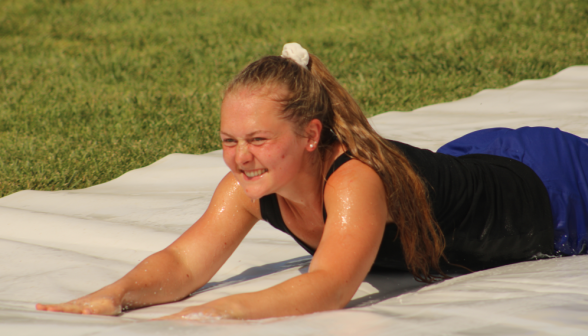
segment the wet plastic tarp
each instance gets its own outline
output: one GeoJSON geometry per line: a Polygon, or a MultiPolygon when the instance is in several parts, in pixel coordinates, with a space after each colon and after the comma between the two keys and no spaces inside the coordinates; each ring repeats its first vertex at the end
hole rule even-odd
{"type": "MultiPolygon", "coordinates": [[[[525,262],[460,276],[434,285],[424,286],[405,273],[370,274],[361,286],[347,309],[304,316],[256,321],[233,321],[216,323],[153,321],[149,319],[176,312],[187,306],[199,304],[227,295],[264,289],[306,271],[310,258],[291,238],[262,222],[258,223],[234,254],[209,284],[184,301],[132,311],[118,317],[86,316],[34,311],[35,302],[51,303],[67,301],[93,291],[120,278],[142,259],[168,245],[204,212],[216,185],[228,171],[219,151],[203,155],[171,154],[147,167],[129,172],[110,182],[82,190],[49,192],[37,191],[22,191],[0,199],[0,335],[349,335],[507,335],[588,335],[588,255],[525,262]]],[[[588,66],[574,66],[546,79],[524,81],[504,89],[486,90],[462,100],[420,108],[411,112],[389,112],[370,118],[374,128],[386,137],[433,150],[445,143],[474,130],[491,127],[551,126],[588,138],[588,66]]]]}

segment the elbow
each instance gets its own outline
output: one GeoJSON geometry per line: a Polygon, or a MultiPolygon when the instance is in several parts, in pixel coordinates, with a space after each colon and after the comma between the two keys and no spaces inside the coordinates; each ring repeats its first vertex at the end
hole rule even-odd
{"type": "MultiPolygon", "coordinates": [[[[336,310],[345,308],[349,303],[357,291],[361,283],[357,284],[352,283],[349,281],[331,281],[327,286],[329,294],[328,295],[329,298],[323,301],[327,304],[326,305],[325,310],[336,310]]],[[[332,279],[334,277],[329,277],[332,279]]]]}
{"type": "Polygon", "coordinates": [[[335,301],[336,305],[333,309],[342,309],[346,307],[349,303],[353,297],[357,289],[347,290],[343,289],[337,296],[336,300],[335,301]]]}

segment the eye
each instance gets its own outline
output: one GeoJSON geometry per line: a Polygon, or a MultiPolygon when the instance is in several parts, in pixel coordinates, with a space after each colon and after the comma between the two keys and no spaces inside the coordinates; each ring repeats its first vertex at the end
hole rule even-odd
{"type": "Polygon", "coordinates": [[[222,142],[223,146],[230,147],[236,146],[237,142],[235,139],[229,138],[224,138],[226,139],[222,139],[222,142]]]}
{"type": "Polygon", "coordinates": [[[254,145],[262,145],[268,139],[260,137],[255,137],[250,140],[250,143],[254,145]]]}

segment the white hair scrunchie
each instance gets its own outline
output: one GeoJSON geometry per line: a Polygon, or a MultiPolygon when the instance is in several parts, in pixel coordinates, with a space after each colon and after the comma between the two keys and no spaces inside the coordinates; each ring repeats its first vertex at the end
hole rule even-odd
{"type": "Polygon", "coordinates": [[[308,69],[309,55],[308,51],[301,46],[300,44],[296,43],[286,43],[283,48],[281,57],[285,58],[289,58],[306,69],[308,69]]]}

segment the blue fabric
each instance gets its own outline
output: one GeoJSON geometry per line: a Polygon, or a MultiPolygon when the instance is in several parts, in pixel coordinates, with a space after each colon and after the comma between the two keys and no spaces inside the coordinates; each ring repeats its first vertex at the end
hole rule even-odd
{"type": "Polygon", "coordinates": [[[471,133],[448,143],[440,148],[438,152],[458,157],[467,154],[489,154],[511,158],[520,161],[533,169],[546,186],[549,195],[554,223],[554,243],[556,254],[567,255],[586,254],[588,243],[588,139],[583,139],[569,133],[556,129],[544,127],[524,127],[515,130],[506,128],[495,128],[482,130],[471,133]]]}

